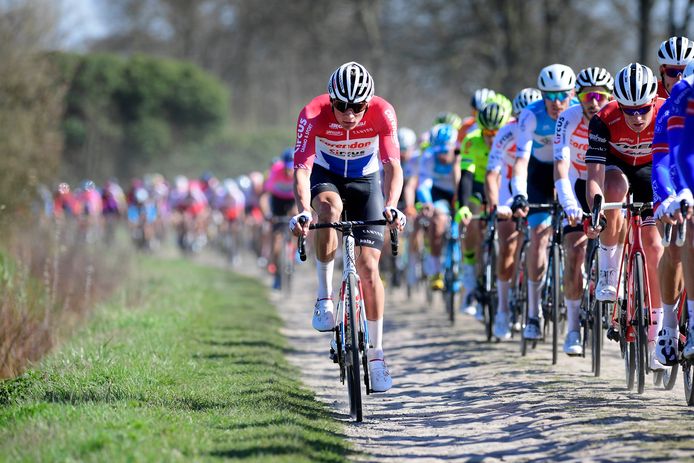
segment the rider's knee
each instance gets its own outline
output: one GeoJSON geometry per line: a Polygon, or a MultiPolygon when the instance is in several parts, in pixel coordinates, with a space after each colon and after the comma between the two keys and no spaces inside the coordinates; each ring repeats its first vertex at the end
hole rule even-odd
{"type": "Polygon", "coordinates": [[[325,200],[318,200],[315,205],[315,209],[318,216],[319,222],[333,222],[339,220],[341,212],[341,209],[337,206],[329,201],[325,200]]]}

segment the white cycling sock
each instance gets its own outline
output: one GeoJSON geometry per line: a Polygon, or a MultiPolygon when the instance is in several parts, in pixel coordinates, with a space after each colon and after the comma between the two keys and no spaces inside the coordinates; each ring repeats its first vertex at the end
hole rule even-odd
{"type": "Polygon", "coordinates": [[[648,338],[649,342],[655,340],[656,337],[662,326],[663,320],[663,307],[652,307],[651,310],[651,318],[652,324],[648,328],[648,338]]]}
{"type": "Polygon", "coordinates": [[[316,263],[318,282],[318,298],[320,299],[332,297],[332,282],[333,276],[334,260],[327,262],[322,262],[316,259],[316,263]]]}
{"type": "Polygon", "coordinates": [[[539,318],[540,306],[541,292],[542,282],[540,281],[535,282],[535,281],[528,280],[528,314],[529,318],[539,318]]]}
{"type": "Polygon", "coordinates": [[[675,304],[669,304],[663,303],[662,329],[665,327],[677,330],[678,325],[677,312],[677,308],[675,304]]]}
{"type": "Polygon", "coordinates": [[[382,344],[383,322],[383,318],[377,320],[367,320],[367,325],[369,337],[369,341],[371,348],[377,351],[382,352],[382,344]]]}
{"type": "Polygon", "coordinates": [[[580,307],[580,299],[576,300],[572,300],[566,299],[567,313],[567,331],[579,331],[580,329],[579,313],[580,307]]]}
{"type": "Polygon", "coordinates": [[[498,305],[497,309],[499,313],[504,313],[508,314],[509,310],[508,303],[509,297],[508,299],[511,281],[503,281],[497,278],[498,305]]]}
{"type": "Polygon", "coordinates": [[[620,245],[606,246],[601,244],[598,251],[598,255],[600,270],[604,271],[607,270],[616,270],[618,267],[618,262],[621,255],[621,250],[624,245],[618,244],[620,245]]]}

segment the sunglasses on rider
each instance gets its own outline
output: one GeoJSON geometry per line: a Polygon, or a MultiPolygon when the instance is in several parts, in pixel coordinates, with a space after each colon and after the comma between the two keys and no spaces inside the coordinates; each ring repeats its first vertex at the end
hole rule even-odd
{"type": "Polygon", "coordinates": [[[547,100],[552,102],[559,101],[563,101],[570,97],[570,93],[567,91],[552,91],[548,92],[543,92],[543,98],[547,100]]]}
{"type": "Polygon", "coordinates": [[[651,111],[653,106],[652,104],[648,104],[648,105],[636,107],[627,107],[620,105],[620,109],[625,115],[634,116],[642,116],[647,114],[651,111]]]}
{"type": "Polygon", "coordinates": [[[671,78],[676,78],[682,75],[683,71],[684,71],[684,67],[672,67],[664,66],[663,69],[664,74],[671,78]]]}
{"type": "Polygon", "coordinates": [[[368,103],[366,102],[354,103],[346,102],[339,100],[332,100],[332,106],[340,112],[344,113],[351,109],[355,114],[361,113],[367,109],[368,103]]]}
{"type": "Polygon", "coordinates": [[[600,103],[604,100],[609,100],[612,94],[608,92],[594,91],[590,92],[586,92],[580,93],[578,95],[579,100],[584,103],[591,102],[594,100],[600,103]]]}

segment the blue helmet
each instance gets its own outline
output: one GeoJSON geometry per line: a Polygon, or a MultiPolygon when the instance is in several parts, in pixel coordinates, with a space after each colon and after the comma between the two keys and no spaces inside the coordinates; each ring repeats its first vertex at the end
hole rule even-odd
{"type": "Polygon", "coordinates": [[[458,130],[449,124],[438,124],[431,128],[430,141],[430,147],[441,149],[448,149],[455,145],[458,135],[458,130]]]}
{"type": "Polygon", "coordinates": [[[294,153],[294,149],[292,148],[287,148],[282,152],[281,159],[283,163],[284,163],[286,168],[293,168],[294,153]]]}

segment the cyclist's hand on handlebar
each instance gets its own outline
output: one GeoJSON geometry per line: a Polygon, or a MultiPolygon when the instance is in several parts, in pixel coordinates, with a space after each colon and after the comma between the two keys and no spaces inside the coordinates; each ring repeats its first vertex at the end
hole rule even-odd
{"type": "Polygon", "coordinates": [[[573,226],[580,223],[583,218],[584,213],[581,207],[576,205],[569,205],[563,210],[566,216],[570,225],[573,226]]]}
{"type": "Polygon", "coordinates": [[[678,208],[679,205],[677,204],[675,195],[670,195],[660,203],[654,212],[654,219],[659,220],[665,224],[674,224],[678,221],[672,217],[678,208]]]}
{"type": "Polygon", "coordinates": [[[597,239],[607,223],[604,214],[600,213],[600,219],[598,225],[595,227],[592,226],[592,219],[587,219],[584,223],[584,230],[589,239],[597,239]]]}
{"type": "Polygon", "coordinates": [[[470,210],[468,206],[463,206],[459,208],[454,217],[454,220],[458,223],[462,223],[467,226],[469,223],[472,216],[472,212],[470,210]]]}
{"type": "Polygon", "coordinates": [[[526,197],[522,195],[516,195],[513,200],[511,208],[515,217],[527,217],[529,210],[529,205],[528,201],[526,197]]]}
{"type": "Polygon", "coordinates": [[[394,207],[385,207],[383,211],[383,215],[388,223],[389,228],[397,228],[398,231],[403,231],[406,225],[407,221],[405,214],[401,211],[394,207]]]}
{"type": "Polygon", "coordinates": [[[511,218],[513,214],[512,210],[509,206],[501,205],[497,207],[496,211],[497,217],[498,219],[507,220],[511,218]]]}
{"type": "Polygon", "coordinates": [[[292,217],[289,222],[289,228],[292,233],[296,236],[302,236],[306,237],[308,233],[310,224],[312,220],[311,212],[304,211],[292,217]]]}

